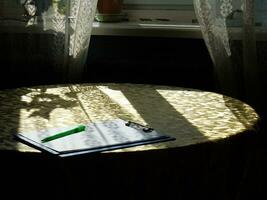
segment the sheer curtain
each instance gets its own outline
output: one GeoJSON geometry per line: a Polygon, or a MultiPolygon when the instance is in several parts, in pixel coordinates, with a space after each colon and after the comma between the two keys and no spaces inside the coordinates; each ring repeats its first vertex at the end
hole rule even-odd
{"type": "MultiPolygon", "coordinates": [[[[214,69],[215,77],[217,81],[218,91],[226,95],[234,97],[244,101],[254,107],[261,117],[263,122],[260,127],[263,134],[258,135],[260,140],[254,140],[250,137],[250,145],[245,146],[242,150],[247,159],[245,166],[239,166],[239,172],[242,172],[242,180],[239,181],[237,191],[234,199],[248,199],[259,198],[259,196],[267,196],[265,191],[266,185],[266,135],[264,132],[266,128],[266,106],[265,89],[266,85],[267,55],[267,5],[266,0],[194,0],[195,12],[201,27],[202,33],[214,64],[214,69]]],[[[225,102],[226,105],[231,109],[231,103],[225,102]]],[[[238,112],[240,108],[237,110],[232,110],[233,113],[238,112]]],[[[238,151],[242,144],[235,149],[238,151]]],[[[240,118],[241,123],[243,118],[240,118]]]]}
{"type": "Polygon", "coordinates": [[[0,0],[0,34],[1,66],[7,68],[14,73],[22,72],[21,76],[28,75],[29,76],[41,73],[46,73],[62,81],[76,81],[82,79],[91,34],[92,24],[96,8],[97,0],[0,0]]]}
{"type": "Polygon", "coordinates": [[[263,112],[263,97],[264,91],[263,89],[266,84],[265,76],[267,67],[267,42],[267,5],[265,1],[259,0],[194,0],[194,5],[196,14],[201,27],[202,33],[214,64],[214,70],[218,88],[223,94],[238,98],[246,102],[255,108],[259,112],[263,112]]]}

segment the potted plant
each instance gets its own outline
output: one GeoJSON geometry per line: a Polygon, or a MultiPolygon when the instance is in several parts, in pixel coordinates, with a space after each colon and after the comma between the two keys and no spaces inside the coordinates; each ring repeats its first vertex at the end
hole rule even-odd
{"type": "Polygon", "coordinates": [[[123,4],[123,0],[98,0],[97,9],[96,20],[100,22],[112,22],[123,21],[123,20],[125,17],[125,13],[122,13],[123,4]]]}

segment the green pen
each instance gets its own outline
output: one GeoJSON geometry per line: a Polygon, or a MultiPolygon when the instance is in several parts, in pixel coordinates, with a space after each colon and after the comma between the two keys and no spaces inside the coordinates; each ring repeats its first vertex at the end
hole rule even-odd
{"type": "Polygon", "coordinates": [[[81,132],[85,130],[86,126],[84,125],[79,125],[78,127],[62,132],[56,134],[45,138],[40,141],[43,143],[48,142],[53,140],[67,136],[73,134],[81,132]]]}

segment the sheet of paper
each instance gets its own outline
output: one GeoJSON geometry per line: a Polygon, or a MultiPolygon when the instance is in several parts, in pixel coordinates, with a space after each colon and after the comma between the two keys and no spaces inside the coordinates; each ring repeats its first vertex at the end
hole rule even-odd
{"type": "Polygon", "coordinates": [[[113,119],[115,120],[110,120],[92,123],[86,125],[85,131],[80,132],[50,141],[51,142],[42,143],[41,140],[48,136],[54,135],[54,134],[74,128],[75,127],[70,127],[58,129],[54,129],[49,131],[44,131],[36,133],[29,133],[21,134],[34,141],[59,152],[71,151],[78,150],[89,149],[100,148],[112,145],[118,145],[137,142],[148,140],[151,140],[163,137],[167,137],[159,133],[154,130],[150,132],[145,132],[141,129],[124,125],[128,122],[120,119],[113,119]]]}

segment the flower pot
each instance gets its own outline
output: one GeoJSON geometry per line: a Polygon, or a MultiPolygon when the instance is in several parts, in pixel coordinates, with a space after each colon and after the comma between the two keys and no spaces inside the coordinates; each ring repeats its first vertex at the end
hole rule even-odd
{"type": "Polygon", "coordinates": [[[98,0],[97,9],[98,9],[98,13],[103,14],[120,14],[122,10],[122,8],[123,0],[98,0]]]}
{"type": "Polygon", "coordinates": [[[95,19],[100,22],[117,22],[124,21],[126,18],[126,14],[122,12],[123,2],[123,0],[98,0],[97,9],[97,13],[95,19]]]}

